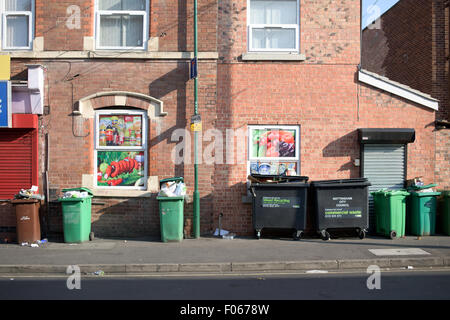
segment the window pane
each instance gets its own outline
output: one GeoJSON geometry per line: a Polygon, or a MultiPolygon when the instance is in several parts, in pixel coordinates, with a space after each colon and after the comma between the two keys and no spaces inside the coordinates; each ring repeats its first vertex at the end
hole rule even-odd
{"type": "Polygon", "coordinates": [[[142,146],[142,116],[130,115],[99,115],[99,137],[98,146],[142,146]]]}
{"type": "Polygon", "coordinates": [[[146,9],[145,4],[146,0],[99,0],[99,10],[136,10],[140,11],[146,9]]]}
{"type": "Polygon", "coordinates": [[[28,16],[17,16],[7,15],[6,18],[6,38],[7,36],[6,43],[7,47],[29,47],[29,35],[28,37],[29,29],[29,25],[28,16]]]}
{"type": "Polygon", "coordinates": [[[145,155],[144,151],[133,152],[131,151],[97,151],[97,186],[144,186],[145,166],[145,155]]]}
{"type": "Polygon", "coordinates": [[[295,29],[265,28],[261,28],[257,29],[253,29],[253,36],[252,40],[253,44],[253,49],[295,49],[296,42],[295,39],[296,33],[295,29]]]}
{"type": "Polygon", "coordinates": [[[6,11],[31,11],[32,9],[31,0],[6,0],[6,4],[5,7],[6,11]]]}
{"type": "Polygon", "coordinates": [[[251,24],[297,24],[297,2],[290,0],[251,0],[250,9],[250,18],[251,24]]]}
{"type": "Polygon", "coordinates": [[[101,16],[100,21],[100,45],[106,47],[141,47],[143,44],[143,16],[133,16],[113,15],[108,16],[101,16]]]}

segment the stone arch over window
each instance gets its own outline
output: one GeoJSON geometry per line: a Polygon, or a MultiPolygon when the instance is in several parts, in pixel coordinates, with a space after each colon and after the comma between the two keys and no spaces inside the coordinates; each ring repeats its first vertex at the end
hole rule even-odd
{"type": "Polygon", "coordinates": [[[96,109],[107,107],[131,107],[141,109],[147,111],[149,118],[153,119],[166,116],[168,114],[164,110],[163,102],[153,97],[144,94],[124,91],[109,91],[107,92],[99,92],[83,98],[78,101],[78,113],[82,115],[85,118],[93,118],[95,114],[96,109]]]}
{"type": "MultiPolygon", "coordinates": [[[[158,127],[161,118],[168,114],[164,110],[163,102],[153,97],[144,94],[124,91],[106,91],[96,93],[85,97],[77,101],[73,115],[78,115],[85,119],[89,119],[91,123],[91,129],[95,124],[95,115],[97,110],[108,107],[112,107],[117,109],[124,108],[134,108],[146,111],[148,119],[158,127]]],[[[82,186],[91,189],[95,196],[114,197],[151,197],[153,193],[158,192],[159,188],[159,180],[158,176],[154,176],[148,171],[147,190],[106,190],[98,188],[93,184],[94,178],[92,173],[82,175],[82,186]]]]}

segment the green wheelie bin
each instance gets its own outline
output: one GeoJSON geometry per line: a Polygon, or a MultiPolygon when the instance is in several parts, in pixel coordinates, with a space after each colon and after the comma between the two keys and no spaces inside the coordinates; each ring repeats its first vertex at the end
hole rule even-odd
{"type": "Polygon", "coordinates": [[[450,191],[444,191],[442,192],[443,200],[441,214],[441,220],[442,230],[445,235],[449,235],[450,237],[450,191]]]}
{"type": "MultiPolygon", "coordinates": [[[[419,192],[417,190],[409,190],[410,192],[407,203],[407,230],[409,234],[417,236],[427,236],[435,234],[436,226],[436,218],[437,198],[442,192],[419,192]]],[[[428,185],[419,189],[424,189],[427,187],[436,185],[428,185]]]]}
{"type": "Polygon", "coordinates": [[[61,202],[62,208],[63,221],[64,241],[67,243],[79,243],[94,239],[94,235],[91,231],[91,210],[93,194],[92,191],[86,188],[71,188],[62,190],[63,193],[74,191],[83,192],[87,192],[88,196],[86,197],[81,197],[59,198],[58,201],[61,202]]]}
{"type": "Polygon", "coordinates": [[[376,218],[376,231],[377,233],[388,237],[392,239],[399,238],[405,236],[406,220],[406,199],[409,194],[408,192],[400,190],[381,190],[370,193],[373,195],[376,218]]]}
{"type": "MultiPolygon", "coordinates": [[[[160,222],[161,232],[161,238],[162,242],[181,242],[183,239],[184,217],[184,196],[171,196],[173,197],[158,196],[157,199],[159,203],[160,222]]],[[[164,179],[159,182],[161,187],[163,183],[172,182],[182,182],[185,180],[181,177],[172,178],[164,179]]]]}

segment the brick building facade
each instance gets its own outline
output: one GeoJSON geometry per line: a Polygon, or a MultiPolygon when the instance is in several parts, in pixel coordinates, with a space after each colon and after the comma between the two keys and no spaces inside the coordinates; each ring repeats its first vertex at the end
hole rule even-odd
{"type": "MultiPolygon", "coordinates": [[[[449,62],[448,58],[450,53],[449,36],[449,2],[445,0],[434,1],[428,0],[401,0],[379,18],[375,23],[380,28],[365,28],[362,33],[362,67],[376,73],[430,95],[439,100],[439,110],[436,114],[436,120],[450,121],[449,74],[449,62]]],[[[436,168],[434,180],[442,189],[450,188],[450,156],[449,141],[450,135],[448,127],[437,124],[434,132],[436,145],[435,164],[436,168]]]]}
{"type": "MultiPolygon", "coordinates": [[[[358,138],[358,128],[414,128],[416,140],[407,147],[407,178],[422,176],[428,181],[435,180],[435,136],[433,124],[437,112],[417,101],[361,80],[360,0],[318,1],[294,0],[285,8],[271,9],[266,3],[250,0],[229,1],[199,0],[199,109],[203,125],[203,154],[214,154],[216,161],[204,161],[199,165],[201,208],[201,232],[206,235],[218,227],[218,214],[223,213],[222,228],[244,235],[253,234],[251,208],[247,191],[247,176],[250,172],[250,139],[232,136],[239,131],[249,134],[250,128],[284,128],[298,134],[294,143],[297,150],[289,163],[295,165],[296,174],[306,176],[312,180],[360,177],[361,144],[358,138]],[[206,135],[215,132],[215,146],[206,135]],[[224,138],[221,149],[217,147],[220,137],[224,138]]],[[[171,159],[180,140],[177,129],[190,129],[190,118],[193,113],[193,81],[189,79],[189,63],[193,48],[193,1],[158,0],[144,1],[148,8],[137,13],[132,27],[128,20],[112,23],[103,17],[102,8],[93,0],[51,1],[35,0],[33,12],[33,38],[29,50],[2,50],[11,55],[11,76],[13,81],[26,80],[24,73],[30,63],[43,65],[45,74],[44,111],[39,117],[39,187],[46,190],[45,172],[48,171],[49,206],[48,221],[50,232],[62,232],[61,211],[57,198],[63,188],[83,186],[93,189],[92,226],[96,235],[129,237],[159,234],[158,181],[167,177],[184,176],[191,199],[195,177],[192,163],[175,164],[171,159]],[[144,111],[147,119],[144,170],[145,186],[137,188],[100,188],[95,175],[99,169],[96,160],[104,149],[99,148],[99,111],[107,111],[111,106],[115,110],[144,111]],[[142,20],[142,35],[138,40],[126,30],[140,26],[142,20]],[[123,29],[116,37],[107,35],[118,25],[123,29]],[[127,41],[136,41],[134,48],[127,48],[127,41]]],[[[0,208],[0,231],[14,233],[15,218],[8,203],[2,202],[0,208]]],[[[190,237],[192,222],[192,204],[189,200],[185,207],[185,232],[190,237]]],[[[184,156],[193,155],[193,148],[184,149],[184,156]]]]}

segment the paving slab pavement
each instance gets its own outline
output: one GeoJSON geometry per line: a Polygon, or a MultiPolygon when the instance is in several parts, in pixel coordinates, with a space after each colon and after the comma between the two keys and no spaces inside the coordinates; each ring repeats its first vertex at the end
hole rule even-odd
{"type": "Polygon", "coordinates": [[[239,237],[232,240],[221,239],[213,237],[203,237],[199,239],[185,239],[181,242],[163,243],[153,238],[127,239],[96,239],[91,242],[72,244],[51,241],[37,248],[22,247],[17,244],[0,244],[0,273],[64,273],[68,265],[79,265],[84,273],[102,270],[106,273],[143,273],[166,272],[222,272],[320,270],[329,270],[363,268],[375,264],[383,268],[398,268],[410,266],[425,267],[450,267],[450,237],[440,236],[420,237],[408,237],[394,240],[378,237],[371,237],[361,240],[357,238],[343,238],[326,241],[312,238],[295,241],[289,238],[263,238],[259,240],[252,238],[239,237]],[[383,255],[376,255],[369,250],[373,249],[395,249],[393,253],[383,255]],[[413,254],[405,255],[408,251],[413,254]]]}

